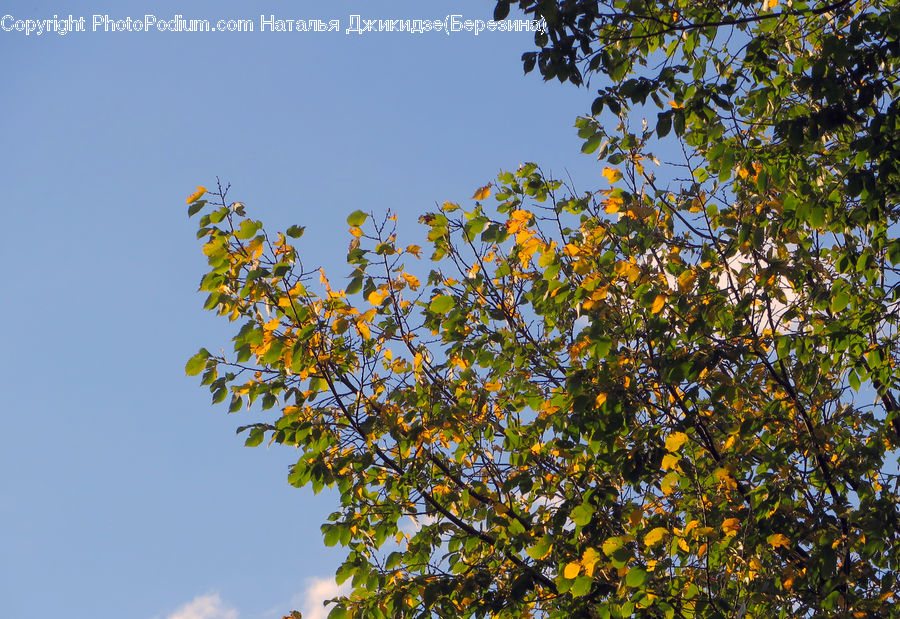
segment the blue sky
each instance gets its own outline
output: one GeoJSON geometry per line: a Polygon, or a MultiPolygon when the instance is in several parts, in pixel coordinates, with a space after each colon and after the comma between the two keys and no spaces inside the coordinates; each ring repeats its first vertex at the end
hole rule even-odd
{"type": "Polygon", "coordinates": [[[291,450],[243,447],[233,430],[248,419],[209,405],[209,393],[184,374],[184,361],[200,347],[221,348],[228,344],[230,326],[202,310],[203,296],[195,291],[205,263],[183,200],[198,184],[212,186],[217,175],[233,186],[231,195],[272,230],[296,223],[308,226],[301,246],[308,261],[341,275],[348,238],[345,216],[356,209],[397,212],[409,243],[419,239],[416,218],[437,202],[465,200],[502,170],[532,160],[560,175],[568,171],[583,189],[596,184],[601,166],[580,152],[572,121],[590,107],[591,93],[523,76],[519,56],[532,46],[529,33],[345,33],[351,14],[371,19],[441,19],[450,14],[488,20],[494,2],[207,2],[142,4],[98,1],[55,4],[38,1],[0,8],[16,20],[85,16],[88,33],[30,35],[0,30],[4,85],[0,92],[0,167],[3,280],[0,315],[3,446],[0,455],[0,615],[14,619],[62,616],[72,619],[248,619],[277,617],[326,592],[342,552],[323,547],[319,528],[335,497],[291,488],[285,481],[291,450]],[[90,32],[93,14],[126,17],[251,19],[256,33],[90,32]],[[339,19],[340,33],[258,33],[260,14],[293,19],[339,19]]]}

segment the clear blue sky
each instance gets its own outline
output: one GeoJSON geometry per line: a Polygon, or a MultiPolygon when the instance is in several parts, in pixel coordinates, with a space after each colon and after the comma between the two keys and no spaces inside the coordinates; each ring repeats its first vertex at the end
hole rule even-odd
{"type": "Polygon", "coordinates": [[[580,152],[572,121],[590,107],[591,93],[523,76],[519,55],[532,46],[528,33],[389,33],[345,34],[351,14],[371,18],[490,18],[494,3],[489,0],[458,2],[270,2],[207,1],[142,4],[98,0],[90,3],[6,2],[0,13],[20,20],[84,15],[88,32],[38,35],[0,31],[3,85],[0,91],[0,168],[3,281],[0,307],[2,443],[0,465],[0,617],[12,619],[241,619],[272,618],[305,604],[307,595],[326,590],[342,552],[323,547],[319,528],[335,498],[292,488],[285,483],[291,450],[243,447],[233,430],[248,418],[209,405],[209,393],[183,374],[185,360],[201,346],[226,347],[231,327],[203,311],[197,285],[205,265],[184,200],[198,184],[212,186],[217,175],[234,186],[231,195],[271,228],[305,224],[304,256],[341,275],[348,240],[345,216],[353,210],[396,211],[412,243],[418,215],[444,200],[463,201],[502,170],[532,159],[559,174],[569,171],[583,189],[598,185],[599,166],[580,152]],[[126,17],[251,19],[256,33],[90,32],[93,14],[126,17]],[[296,19],[340,19],[340,33],[259,33],[260,14],[296,19]]]}

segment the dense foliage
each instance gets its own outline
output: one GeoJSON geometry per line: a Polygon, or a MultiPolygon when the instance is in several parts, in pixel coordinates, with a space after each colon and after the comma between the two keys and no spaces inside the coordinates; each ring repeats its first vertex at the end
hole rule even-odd
{"type": "Polygon", "coordinates": [[[391,219],[357,211],[350,215],[349,280],[305,270],[298,254],[302,227],[270,235],[220,188],[188,197],[190,215],[202,212],[199,234],[211,268],[202,281],[208,308],[239,323],[232,355],[196,354],[187,365],[232,412],[254,405],[246,444],[280,443],[300,450],[290,483],[339,489],[342,504],[323,528],[325,544],[347,546],[348,556],[337,577],[354,585],[331,616],[767,617],[890,616],[900,594],[897,449],[900,444],[897,235],[900,10],[894,2],[783,3],[499,1],[497,19],[515,4],[549,24],[524,62],[548,78],[603,82],[590,116],[576,121],[584,151],[602,158],[603,186],[579,193],[530,164],[500,175],[464,205],[451,203],[421,217],[431,248],[403,244],[391,219]]]}

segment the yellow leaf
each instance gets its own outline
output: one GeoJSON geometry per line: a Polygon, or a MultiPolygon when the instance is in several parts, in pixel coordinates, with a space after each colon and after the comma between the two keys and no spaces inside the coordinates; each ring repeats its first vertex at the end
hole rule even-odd
{"type": "Polygon", "coordinates": [[[678,452],[682,446],[687,440],[688,438],[686,434],[682,432],[674,432],[666,438],[665,445],[667,451],[674,453],[678,452]]]}
{"type": "Polygon", "coordinates": [[[280,326],[280,322],[278,318],[273,318],[262,326],[265,332],[273,331],[280,326]]]}
{"type": "Polygon", "coordinates": [[[589,548],[585,550],[582,558],[581,563],[584,568],[585,572],[588,577],[592,577],[596,563],[601,559],[601,555],[593,548],[589,548]]]}
{"type": "Polygon", "coordinates": [[[692,270],[688,269],[681,273],[678,277],[678,284],[679,290],[683,291],[687,291],[691,290],[696,279],[695,273],[692,270]]]}
{"type": "Polygon", "coordinates": [[[680,549],[685,552],[689,552],[690,549],[688,545],[683,538],[679,538],[677,542],[680,549]]]}
{"type": "Polygon", "coordinates": [[[612,214],[619,212],[622,207],[624,202],[622,198],[614,196],[603,201],[602,203],[605,209],[605,213],[612,214]]]}
{"type": "Polygon", "coordinates": [[[668,532],[667,528],[661,527],[656,527],[647,534],[644,539],[644,544],[649,547],[661,542],[668,532]]]}
{"type": "Polygon", "coordinates": [[[490,196],[490,189],[491,185],[489,184],[477,189],[471,199],[478,200],[483,200],[490,196]]]}
{"type": "Polygon", "coordinates": [[[666,298],[664,295],[657,295],[651,307],[651,313],[656,314],[660,312],[663,308],[665,306],[666,298]]]}
{"type": "Polygon", "coordinates": [[[356,226],[352,226],[349,230],[351,235],[357,238],[357,239],[362,236],[363,232],[360,228],[356,226]]]}
{"type": "MultiPolygon", "coordinates": [[[[520,262],[525,268],[530,262],[531,256],[541,248],[543,244],[538,238],[532,237],[519,244],[522,244],[519,253],[520,262]]],[[[517,236],[517,244],[519,241],[519,237],[524,233],[520,233],[517,236]]],[[[479,267],[478,263],[474,263],[473,267],[479,267]]]]}
{"type": "Polygon", "coordinates": [[[737,483],[726,468],[722,468],[720,467],[713,472],[714,475],[725,487],[733,490],[737,488],[737,483]]]}
{"type": "Polygon", "coordinates": [[[402,273],[401,277],[403,278],[412,290],[416,290],[420,285],[419,280],[414,276],[410,274],[406,273],[402,273]]]}
{"type": "Polygon", "coordinates": [[[197,191],[188,196],[185,203],[190,204],[197,201],[207,192],[206,188],[201,186],[197,186],[197,191]]]}
{"type": "Polygon", "coordinates": [[[380,306],[381,304],[388,295],[388,292],[384,290],[378,289],[370,293],[367,298],[370,303],[375,306],[380,306]]]}
{"type": "Polygon", "coordinates": [[[371,332],[369,327],[366,323],[362,321],[357,321],[356,326],[358,331],[363,338],[367,340],[371,338],[371,332]]]}
{"type": "Polygon", "coordinates": [[[663,456],[662,463],[662,469],[667,470],[678,469],[679,456],[670,453],[663,456]]]}
{"type": "Polygon", "coordinates": [[[606,401],[607,399],[607,394],[605,393],[601,393],[596,396],[595,401],[595,405],[598,407],[602,406],[606,401]]]}
{"type": "Polygon", "coordinates": [[[418,258],[420,256],[421,248],[420,246],[416,245],[410,245],[406,248],[406,252],[411,254],[418,258]]]}
{"type": "MultiPolygon", "coordinates": [[[[510,234],[517,234],[528,229],[528,225],[527,225],[531,218],[531,212],[524,210],[518,209],[511,213],[510,218],[507,222],[507,228],[510,234]]],[[[521,240],[517,240],[517,242],[521,242],[521,240]]]]}
{"type": "Polygon", "coordinates": [[[776,533],[768,536],[766,542],[774,548],[782,547],[789,548],[790,540],[784,535],[780,533],[776,533]]]}
{"type": "Polygon", "coordinates": [[[749,562],[750,567],[752,571],[756,572],[760,572],[763,570],[763,566],[759,560],[755,557],[752,557],[749,562]]]}
{"type": "Polygon", "coordinates": [[[698,558],[702,558],[706,553],[708,547],[707,543],[703,543],[698,549],[697,552],[697,556],[698,558]]]}
{"type": "Polygon", "coordinates": [[[502,386],[500,382],[486,382],[484,385],[485,390],[491,392],[495,392],[501,390],[502,386]]]}
{"type": "Polygon", "coordinates": [[[723,531],[730,536],[736,535],[741,527],[739,518],[728,518],[723,521],[722,526],[723,531]]]}
{"type": "Polygon", "coordinates": [[[616,537],[611,538],[603,542],[602,547],[603,551],[606,555],[611,557],[622,545],[622,538],[616,537]]]}
{"type": "Polygon", "coordinates": [[[791,590],[793,585],[796,574],[789,566],[782,573],[782,587],[786,590],[791,590]]]}
{"type": "Polygon", "coordinates": [[[640,268],[635,264],[630,262],[620,261],[615,266],[615,271],[617,275],[627,277],[630,283],[632,283],[637,280],[640,275],[640,268]]]}
{"type": "Polygon", "coordinates": [[[664,494],[668,495],[674,492],[680,480],[678,473],[674,471],[670,471],[663,479],[661,482],[661,489],[664,494]]]}
{"type": "Polygon", "coordinates": [[[574,561],[569,563],[565,566],[563,574],[566,579],[572,579],[576,578],[579,574],[581,570],[581,563],[577,561],[574,561]]]}
{"type": "Polygon", "coordinates": [[[612,184],[616,182],[622,178],[622,174],[617,168],[607,167],[602,171],[602,175],[607,179],[610,184],[612,184]]]}

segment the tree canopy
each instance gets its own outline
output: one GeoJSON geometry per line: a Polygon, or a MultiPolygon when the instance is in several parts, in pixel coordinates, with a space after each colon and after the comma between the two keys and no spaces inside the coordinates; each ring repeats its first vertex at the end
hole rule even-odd
{"type": "Polygon", "coordinates": [[[342,501],[322,529],[325,543],[348,548],[337,578],[353,591],[335,602],[331,617],[654,617],[889,616],[900,592],[897,447],[900,443],[897,234],[900,9],[895,2],[692,2],[500,0],[493,15],[504,19],[512,5],[548,23],[522,61],[547,79],[600,84],[590,115],[575,122],[585,151],[601,159],[602,185],[587,192],[544,174],[534,162],[500,174],[463,204],[448,202],[421,217],[430,247],[409,246],[396,236],[394,216],[356,211],[348,216],[350,277],[305,269],[301,257],[303,227],[270,233],[221,187],[188,197],[210,267],[200,286],[209,294],[205,307],[239,324],[231,355],[199,351],[186,365],[231,412],[250,410],[246,444],[278,443],[298,449],[290,484],[337,487],[342,501]]]}

